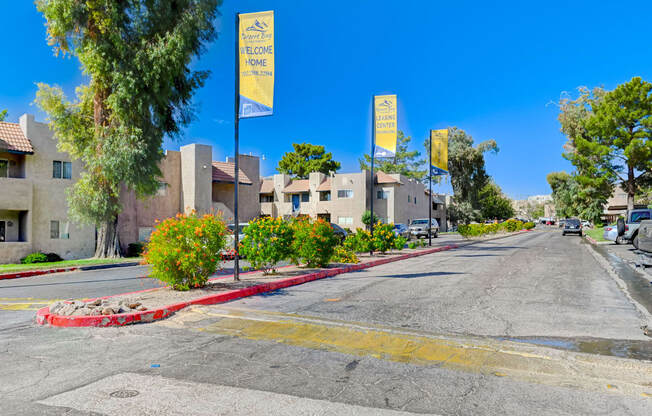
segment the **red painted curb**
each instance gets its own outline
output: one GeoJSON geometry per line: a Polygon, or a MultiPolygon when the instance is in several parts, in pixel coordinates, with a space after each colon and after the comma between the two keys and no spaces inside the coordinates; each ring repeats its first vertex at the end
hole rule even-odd
{"type": "Polygon", "coordinates": [[[36,270],[12,273],[0,274],[0,280],[28,277],[41,275],[55,273],[68,272],[73,271],[78,269],[78,267],[71,267],[67,268],[63,268],[42,270],[36,270]]]}
{"type": "MultiPolygon", "coordinates": [[[[43,325],[47,324],[60,327],[96,327],[123,326],[129,324],[143,322],[150,322],[168,317],[175,312],[191,305],[210,305],[229,301],[257,294],[276,290],[353,271],[360,270],[383,264],[434,253],[459,248],[454,244],[416,252],[409,253],[399,256],[373,260],[363,264],[354,264],[283,279],[274,282],[264,283],[249,287],[206,296],[186,302],[182,302],[151,310],[139,312],[113,315],[91,316],[62,316],[49,313],[49,306],[39,309],[36,318],[37,323],[43,325]]],[[[154,288],[135,292],[130,292],[126,294],[139,293],[160,289],[154,288]]],[[[101,299],[125,295],[125,294],[102,297],[101,299]]],[[[230,276],[224,276],[210,280],[222,279],[230,276]]]]}

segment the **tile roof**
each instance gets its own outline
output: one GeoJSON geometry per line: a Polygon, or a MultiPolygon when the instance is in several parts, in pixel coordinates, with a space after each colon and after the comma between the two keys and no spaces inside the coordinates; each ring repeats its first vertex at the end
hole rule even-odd
{"type": "Polygon", "coordinates": [[[378,171],[375,175],[376,183],[379,184],[403,184],[400,180],[395,178],[384,172],[380,171],[378,171]]]}
{"type": "Polygon", "coordinates": [[[284,193],[303,192],[309,192],[309,180],[305,179],[300,179],[302,180],[292,180],[288,186],[283,190],[284,193]]]}
{"type": "MultiPolygon", "coordinates": [[[[235,183],[235,167],[234,163],[228,162],[218,162],[212,161],[212,182],[218,182],[235,183]]],[[[253,183],[244,173],[241,168],[239,171],[239,183],[242,184],[252,185],[253,183]]]]}
{"type": "Polygon", "coordinates": [[[261,181],[261,185],[259,193],[263,194],[267,194],[275,192],[274,191],[274,184],[273,180],[268,179],[264,179],[261,181]]]}
{"type": "Polygon", "coordinates": [[[0,150],[6,150],[16,152],[29,153],[33,153],[34,150],[29,139],[24,134],[19,124],[6,122],[0,122],[0,150]]]}
{"type": "Polygon", "coordinates": [[[330,191],[331,189],[331,177],[327,177],[317,188],[317,191],[330,191]]]}

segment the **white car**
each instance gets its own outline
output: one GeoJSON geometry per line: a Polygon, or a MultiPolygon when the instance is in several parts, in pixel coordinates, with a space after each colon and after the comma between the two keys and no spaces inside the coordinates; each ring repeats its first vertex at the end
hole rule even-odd
{"type": "Polygon", "coordinates": [[[433,218],[430,227],[428,225],[428,218],[423,219],[416,219],[411,222],[409,228],[411,235],[418,239],[421,237],[427,238],[431,233],[433,238],[437,238],[439,229],[439,225],[436,219],[433,218]]]}

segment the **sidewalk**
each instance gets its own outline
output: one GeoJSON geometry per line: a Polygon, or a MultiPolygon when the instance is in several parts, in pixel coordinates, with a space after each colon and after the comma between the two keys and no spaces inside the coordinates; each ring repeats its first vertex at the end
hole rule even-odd
{"type": "Polygon", "coordinates": [[[121,267],[127,267],[139,265],[141,261],[135,261],[132,259],[125,259],[124,261],[95,264],[81,265],[73,265],[66,267],[49,267],[39,268],[36,265],[34,269],[18,270],[4,273],[0,273],[0,280],[37,276],[41,275],[75,271],[77,270],[84,271],[106,269],[121,267]]]}

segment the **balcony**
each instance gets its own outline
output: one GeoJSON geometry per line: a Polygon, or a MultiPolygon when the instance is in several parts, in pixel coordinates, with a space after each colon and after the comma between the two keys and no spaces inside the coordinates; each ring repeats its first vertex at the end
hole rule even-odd
{"type": "Polygon", "coordinates": [[[5,210],[31,210],[33,189],[32,182],[23,178],[10,178],[4,177],[0,179],[0,189],[2,194],[2,198],[0,198],[0,209],[5,210]]]}

